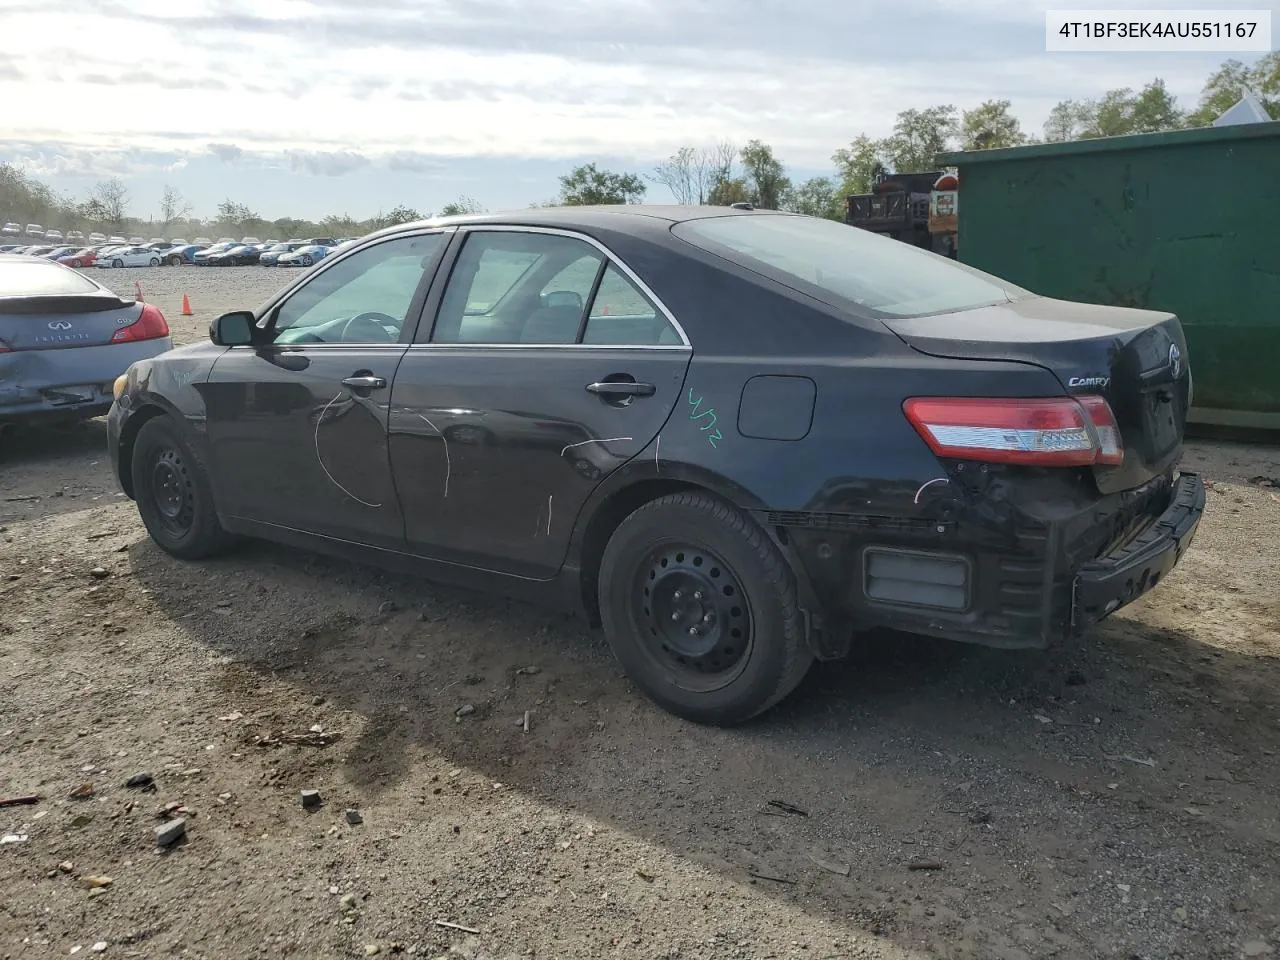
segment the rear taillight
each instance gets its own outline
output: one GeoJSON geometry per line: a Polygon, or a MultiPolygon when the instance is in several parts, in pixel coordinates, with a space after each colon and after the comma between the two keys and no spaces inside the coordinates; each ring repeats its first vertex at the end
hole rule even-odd
{"type": "Polygon", "coordinates": [[[936,455],[948,458],[1037,466],[1085,466],[1123,463],[1123,451],[1120,434],[1109,406],[1103,397],[1057,398],[911,398],[904,403],[904,413],[936,455]]]}
{"type": "Polygon", "coordinates": [[[169,336],[170,332],[167,322],[159,308],[152,304],[143,304],[140,314],[136,320],[127,326],[120,328],[112,337],[112,342],[133,342],[160,338],[169,336]]]}

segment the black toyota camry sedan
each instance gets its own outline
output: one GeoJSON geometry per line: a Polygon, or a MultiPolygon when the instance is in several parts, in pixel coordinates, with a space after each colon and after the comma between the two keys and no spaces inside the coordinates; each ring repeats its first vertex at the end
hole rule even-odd
{"type": "Polygon", "coordinates": [[[208,557],[248,535],[331,552],[582,611],[602,627],[628,675],[662,707],[696,721],[729,725],[761,713],[793,691],[813,661],[842,657],[860,631],[881,627],[1000,647],[1038,647],[1076,634],[1157,585],[1190,545],[1205,503],[1203,482],[1177,470],[1192,387],[1183,332],[1175,315],[1050,300],[937,255],[836,222],[772,212],[713,207],[558,208],[432,220],[388,228],[325,260],[261,308],[217,317],[207,342],[136,362],[117,383],[109,430],[112,463],[156,544],[184,560],[208,557]]]}

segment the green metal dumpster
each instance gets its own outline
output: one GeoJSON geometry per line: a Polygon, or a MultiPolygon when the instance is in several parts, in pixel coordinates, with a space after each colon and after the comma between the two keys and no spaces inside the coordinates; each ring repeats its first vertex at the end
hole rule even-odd
{"type": "Polygon", "coordinates": [[[1280,430],[1280,121],[944,155],[942,163],[960,168],[958,259],[1047,297],[1174,311],[1184,323],[1194,383],[1192,423],[1280,430]]]}

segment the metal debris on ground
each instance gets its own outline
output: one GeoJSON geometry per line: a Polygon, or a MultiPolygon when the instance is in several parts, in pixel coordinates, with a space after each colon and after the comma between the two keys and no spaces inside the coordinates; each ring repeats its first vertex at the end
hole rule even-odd
{"type": "Polygon", "coordinates": [[[320,806],[322,802],[322,798],[319,790],[304,790],[300,792],[300,803],[304,809],[314,809],[320,806]]]}
{"type": "Polygon", "coordinates": [[[808,812],[800,808],[780,800],[769,800],[766,804],[770,807],[780,811],[784,814],[792,816],[807,817],[809,816],[808,812]]]}
{"type": "Polygon", "coordinates": [[[941,870],[944,866],[940,861],[923,859],[910,862],[907,869],[914,871],[930,871],[941,870]]]}
{"type": "Polygon", "coordinates": [[[141,789],[154,790],[154,778],[152,774],[148,772],[140,772],[130,777],[125,783],[125,787],[132,789],[141,789]]]}
{"type": "Polygon", "coordinates": [[[459,931],[475,935],[480,935],[480,930],[454,923],[438,919],[434,921],[436,926],[459,931]]]}
{"type": "Polygon", "coordinates": [[[37,795],[26,795],[4,798],[0,798],[0,808],[23,805],[33,805],[41,801],[41,797],[37,795]]]}
{"type": "Polygon", "coordinates": [[[1157,765],[1153,759],[1144,759],[1133,757],[1127,754],[1115,756],[1103,754],[1103,758],[1108,761],[1114,762],[1125,761],[1154,768],[1157,765]]]}
{"type": "Polygon", "coordinates": [[[303,734],[286,734],[282,732],[254,738],[254,743],[259,746],[266,747],[271,747],[283,745],[300,745],[321,747],[330,745],[340,739],[340,734],[333,732],[310,732],[303,734]]]}
{"type": "Polygon", "coordinates": [[[28,835],[24,834],[7,834],[0,838],[0,845],[6,845],[26,842],[28,839],[28,835]]]}
{"type": "Polygon", "coordinates": [[[851,874],[851,865],[847,863],[838,863],[822,858],[813,855],[809,855],[810,861],[819,868],[830,873],[847,877],[851,874]]]}
{"type": "Polygon", "coordinates": [[[345,818],[349,825],[355,826],[364,823],[363,818],[361,814],[357,809],[350,808],[345,811],[345,818]]]}
{"type": "Polygon", "coordinates": [[[756,879],[767,880],[773,882],[790,885],[793,885],[797,882],[793,880],[776,876],[764,874],[752,871],[748,871],[748,875],[756,879]]]}

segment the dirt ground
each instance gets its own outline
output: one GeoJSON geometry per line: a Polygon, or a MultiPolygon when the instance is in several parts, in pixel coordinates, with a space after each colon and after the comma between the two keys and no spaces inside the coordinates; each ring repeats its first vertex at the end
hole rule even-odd
{"type": "MultiPolygon", "coordinates": [[[[209,564],[182,564],[156,550],[108,473],[102,421],[17,441],[0,458],[0,796],[40,795],[38,804],[0,808],[0,959],[84,955],[209,958],[416,956],[473,958],[962,958],[966,959],[1274,957],[1280,942],[1280,491],[1254,478],[1280,478],[1280,448],[1197,442],[1185,461],[1212,481],[1209,509],[1192,552],[1156,593],[1116,615],[1085,643],[1043,652],[1001,652],[885,635],[867,641],[850,660],[816,667],[794,697],[758,722],[729,732],[695,727],[656,710],[626,683],[599,635],[571,618],[264,544],[209,564]],[[154,833],[167,804],[185,804],[186,841],[159,853],[154,833]],[[154,777],[154,791],[124,786],[142,772],[154,777]],[[304,810],[302,790],[319,790],[323,804],[304,810]]],[[[285,271],[164,269],[114,272],[110,282],[162,305],[181,342],[202,336],[213,313],[262,302],[285,271]],[[184,291],[198,315],[178,316],[184,291]]]]}

